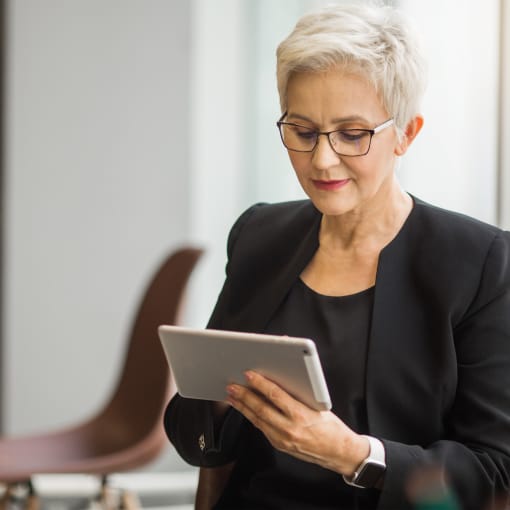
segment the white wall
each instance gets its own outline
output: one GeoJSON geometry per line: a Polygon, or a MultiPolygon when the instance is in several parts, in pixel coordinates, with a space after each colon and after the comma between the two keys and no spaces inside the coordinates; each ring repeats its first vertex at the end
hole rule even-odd
{"type": "Polygon", "coordinates": [[[28,433],[74,422],[94,412],[115,382],[131,318],[148,277],[167,250],[187,241],[190,225],[188,132],[189,128],[189,7],[187,2],[160,0],[13,0],[8,3],[6,152],[5,175],[4,360],[2,371],[6,433],[28,433]]]}
{"type": "Polygon", "coordinates": [[[501,171],[500,182],[501,188],[500,192],[501,216],[501,224],[505,229],[510,230],[510,93],[510,6],[507,0],[500,0],[501,8],[502,26],[507,28],[501,33],[502,53],[500,59],[502,65],[501,76],[501,96],[500,122],[501,130],[499,141],[501,171]]]}
{"type": "Polygon", "coordinates": [[[226,238],[230,224],[243,207],[242,197],[239,191],[243,186],[243,123],[245,116],[243,60],[244,8],[245,3],[238,0],[192,0],[191,4],[191,59],[190,90],[192,99],[189,112],[190,126],[188,137],[188,145],[190,153],[190,236],[207,250],[191,284],[190,301],[193,305],[187,315],[189,324],[198,327],[205,326],[223,281],[224,275],[226,238]]]}
{"type": "Polygon", "coordinates": [[[463,212],[489,222],[496,222],[498,127],[499,0],[466,0],[460,9],[457,0],[401,0],[400,4],[412,19],[421,33],[429,64],[429,81],[423,105],[425,121],[422,131],[403,160],[400,175],[404,186],[417,196],[448,208],[463,212]]]}

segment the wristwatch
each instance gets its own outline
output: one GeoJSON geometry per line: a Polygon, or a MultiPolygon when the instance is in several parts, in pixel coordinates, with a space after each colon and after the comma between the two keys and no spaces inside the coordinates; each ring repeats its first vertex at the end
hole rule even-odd
{"type": "Polygon", "coordinates": [[[370,451],[368,456],[355,471],[353,475],[349,477],[343,476],[344,481],[350,485],[361,488],[374,488],[381,477],[385,472],[386,468],[384,447],[381,441],[373,437],[364,435],[369,440],[370,447],[370,451]]]}

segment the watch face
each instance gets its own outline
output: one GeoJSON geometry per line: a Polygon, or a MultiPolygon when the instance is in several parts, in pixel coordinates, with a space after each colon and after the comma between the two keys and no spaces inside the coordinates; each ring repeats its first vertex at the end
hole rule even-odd
{"type": "Polygon", "coordinates": [[[379,479],[385,471],[385,466],[381,464],[373,463],[369,462],[364,465],[356,478],[354,482],[355,484],[363,487],[370,488],[374,487],[379,479]]]}

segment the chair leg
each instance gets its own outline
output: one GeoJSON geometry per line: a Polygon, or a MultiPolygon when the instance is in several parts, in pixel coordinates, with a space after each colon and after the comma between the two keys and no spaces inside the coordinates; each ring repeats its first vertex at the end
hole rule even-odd
{"type": "Polygon", "coordinates": [[[117,496],[108,483],[108,478],[106,474],[101,477],[101,484],[100,491],[97,497],[97,507],[102,510],[115,510],[118,505],[117,500],[117,496]]]}
{"type": "Polygon", "coordinates": [[[25,510],[39,510],[40,508],[40,501],[37,495],[30,495],[32,496],[28,496],[26,502],[25,506],[25,510]]]}
{"type": "Polygon", "coordinates": [[[9,503],[11,498],[11,494],[12,488],[10,484],[6,484],[5,487],[4,492],[1,498],[0,499],[0,510],[7,510],[9,506],[9,503]]]}
{"type": "Polygon", "coordinates": [[[26,482],[13,484],[7,484],[3,495],[0,501],[0,510],[10,510],[11,508],[14,510],[20,509],[27,510],[39,510],[40,506],[40,502],[30,479],[26,482]]]}
{"type": "Polygon", "coordinates": [[[101,477],[101,485],[100,490],[95,500],[89,508],[89,510],[141,510],[142,507],[136,494],[130,491],[111,487],[108,482],[108,477],[105,475],[101,477]]]}
{"type": "Polygon", "coordinates": [[[133,491],[123,490],[121,495],[120,508],[122,510],[141,510],[142,508],[140,501],[138,497],[133,491]]]}
{"type": "Polygon", "coordinates": [[[25,510],[39,510],[40,506],[40,502],[38,497],[36,493],[31,480],[29,480],[28,483],[28,492],[25,504],[25,510]]]}

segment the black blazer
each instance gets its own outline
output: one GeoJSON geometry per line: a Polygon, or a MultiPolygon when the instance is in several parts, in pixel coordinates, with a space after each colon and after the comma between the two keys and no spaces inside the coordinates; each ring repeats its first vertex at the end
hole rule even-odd
{"type": "MultiPolygon", "coordinates": [[[[432,463],[444,466],[450,483],[463,503],[463,508],[482,510],[488,501],[510,491],[510,233],[468,217],[440,209],[414,198],[414,207],[398,235],[379,253],[371,331],[368,346],[366,390],[367,413],[370,434],[381,439],[385,445],[387,470],[378,508],[391,510],[410,508],[404,493],[407,476],[418,466],[432,463]]],[[[262,332],[292,284],[306,266],[317,249],[321,215],[308,200],[271,205],[258,204],[245,212],[232,228],[228,243],[227,278],[208,326],[212,328],[262,332]]],[[[177,397],[172,400],[165,417],[165,426],[171,440],[184,459],[193,464],[207,466],[219,465],[235,458],[235,438],[233,433],[242,418],[232,411],[220,434],[215,435],[207,403],[177,397]]]]}

